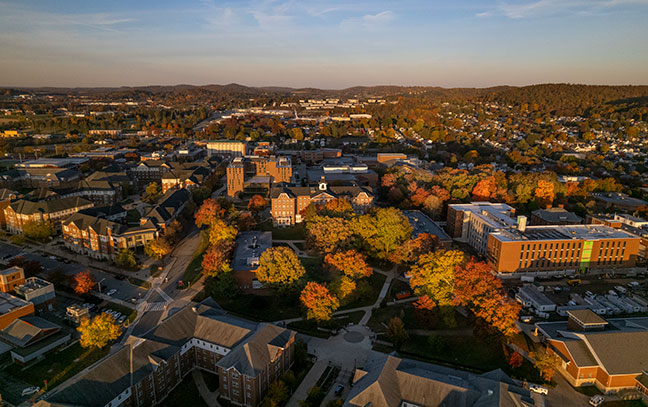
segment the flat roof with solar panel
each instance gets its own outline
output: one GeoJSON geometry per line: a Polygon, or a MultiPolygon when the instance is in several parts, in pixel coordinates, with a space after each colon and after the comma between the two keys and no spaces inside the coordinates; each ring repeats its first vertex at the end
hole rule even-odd
{"type": "Polygon", "coordinates": [[[490,235],[501,241],[541,241],[564,240],[593,240],[616,239],[638,239],[638,237],[625,231],[602,225],[569,225],[561,226],[550,225],[546,226],[529,226],[523,231],[515,229],[497,231],[490,235]]]}

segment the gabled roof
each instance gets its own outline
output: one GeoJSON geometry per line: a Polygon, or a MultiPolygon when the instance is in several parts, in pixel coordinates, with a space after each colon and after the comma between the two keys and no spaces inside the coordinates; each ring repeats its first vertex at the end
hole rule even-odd
{"type": "Polygon", "coordinates": [[[61,327],[40,317],[29,316],[16,319],[2,330],[0,330],[0,336],[12,343],[20,347],[26,347],[42,339],[59,331],[61,327]]]}
{"type": "Polygon", "coordinates": [[[0,188],[0,201],[2,201],[10,199],[14,199],[16,198],[18,194],[16,191],[10,190],[6,188],[0,188]]]}
{"type": "Polygon", "coordinates": [[[181,189],[169,189],[160,199],[157,205],[152,208],[145,216],[152,219],[158,223],[164,223],[173,218],[178,210],[191,198],[190,192],[183,188],[181,189]]]}
{"type": "Polygon", "coordinates": [[[25,215],[30,215],[38,213],[45,213],[49,214],[87,206],[92,206],[92,202],[80,197],[69,197],[65,198],[43,201],[34,202],[22,199],[14,202],[9,205],[10,208],[17,213],[25,215]]]}
{"type": "MultiPolygon", "coordinates": [[[[175,354],[179,352],[181,347],[193,338],[200,339],[229,348],[240,349],[243,341],[251,343],[250,347],[262,347],[262,341],[267,341],[266,346],[270,355],[273,349],[285,344],[285,338],[294,337],[294,332],[279,327],[268,325],[267,330],[264,324],[258,328],[255,323],[229,316],[210,300],[206,300],[194,307],[186,307],[166,319],[142,337],[130,336],[119,349],[96,364],[88,371],[63,384],[59,389],[46,397],[45,405],[86,406],[102,406],[107,404],[133,384],[137,383],[167,361],[175,354]],[[246,340],[257,337],[253,342],[246,340]]],[[[265,356],[263,352],[250,351],[252,366],[260,366],[265,356]]],[[[236,352],[232,350],[226,358],[236,352]]]]}
{"type": "Polygon", "coordinates": [[[364,370],[356,373],[356,381],[344,405],[349,406],[400,407],[403,401],[420,406],[485,407],[532,406],[533,402],[528,391],[521,388],[500,370],[491,372],[480,376],[431,364],[374,353],[364,370]]]}
{"type": "Polygon", "coordinates": [[[584,341],[590,352],[599,363],[610,375],[627,374],[637,374],[643,371],[648,371],[648,331],[642,330],[640,331],[608,332],[586,333],[578,334],[584,341]]]}
{"type": "Polygon", "coordinates": [[[255,377],[265,369],[267,365],[277,358],[282,350],[286,348],[295,336],[295,332],[273,325],[262,323],[253,335],[249,337],[244,343],[236,348],[217,363],[217,366],[227,369],[234,368],[241,374],[251,377],[255,377]]]}

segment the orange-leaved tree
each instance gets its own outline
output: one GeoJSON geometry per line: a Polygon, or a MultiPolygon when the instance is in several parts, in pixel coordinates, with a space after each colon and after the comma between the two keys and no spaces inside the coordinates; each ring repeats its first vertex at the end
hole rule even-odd
{"type": "Polygon", "coordinates": [[[255,195],[250,198],[250,199],[248,203],[248,210],[256,212],[261,210],[265,208],[267,206],[267,202],[265,198],[263,196],[259,195],[255,195]]]}
{"type": "Polygon", "coordinates": [[[78,273],[74,277],[74,290],[76,294],[83,295],[88,294],[92,290],[96,283],[94,278],[89,269],[78,273]]]}
{"type": "Polygon", "coordinates": [[[349,250],[342,252],[337,252],[333,254],[327,254],[324,260],[325,264],[330,270],[341,273],[354,280],[371,276],[374,270],[366,263],[365,256],[355,250],[349,250]]]}
{"type": "Polygon", "coordinates": [[[92,319],[88,318],[84,318],[77,329],[81,333],[80,342],[83,348],[95,347],[100,348],[105,346],[110,342],[118,338],[120,333],[120,326],[116,324],[113,317],[105,313],[101,313],[92,319]]]}
{"type": "Polygon", "coordinates": [[[233,242],[229,241],[222,241],[209,247],[203,257],[202,262],[203,274],[208,277],[214,277],[223,272],[231,271],[231,267],[229,263],[231,253],[234,246],[233,242]]]}
{"type": "Polygon", "coordinates": [[[551,204],[554,200],[555,196],[554,185],[552,182],[544,180],[539,180],[538,185],[534,193],[540,205],[546,205],[551,204]]]}
{"type": "Polygon", "coordinates": [[[493,193],[496,191],[496,185],[494,177],[491,176],[483,179],[478,182],[475,186],[472,192],[472,197],[474,201],[488,201],[493,193]]]}
{"type": "Polygon", "coordinates": [[[210,226],[214,224],[225,215],[225,209],[221,208],[220,204],[215,200],[210,198],[205,200],[195,215],[195,222],[198,227],[205,225],[210,226]]]}
{"type": "Polygon", "coordinates": [[[492,274],[489,266],[483,262],[472,259],[466,263],[457,266],[455,271],[454,292],[454,298],[455,304],[468,307],[477,317],[482,319],[502,334],[506,336],[511,336],[517,333],[516,321],[521,308],[518,303],[507,298],[503,291],[501,281],[492,274]]]}
{"type": "Polygon", "coordinates": [[[339,306],[339,301],[335,296],[331,294],[326,286],[313,282],[308,282],[300,295],[300,300],[307,310],[307,319],[314,319],[319,322],[330,320],[332,314],[339,306]]]}

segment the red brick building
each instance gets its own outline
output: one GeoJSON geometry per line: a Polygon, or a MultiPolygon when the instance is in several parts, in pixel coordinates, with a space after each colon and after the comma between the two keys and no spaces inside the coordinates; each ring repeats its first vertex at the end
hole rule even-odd
{"type": "Polygon", "coordinates": [[[277,326],[263,323],[259,324],[232,317],[224,313],[215,303],[208,300],[194,307],[188,306],[169,317],[150,331],[138,337],[130,336],[123,346],[99,362],[79,377],[60,386],[58,391],[35,405],[40,406],[127,406],[131,407],[152,406],[158,404],[189,374],[196,368],[219,375],[219,395],[234,404],[253,407],[259,405],[272,383],[290,368],[294,362],[295,332],[277,326]]]}
{"type": "Polygon", "coordinates": [[[271,198],[271,213],[274,225],[281,225],[288,226],[303,222],[301,213],[312,203],[317,204],[324,204],[329,201],[337,199],[343,199],[348,201],[356,212],[363,213],[367,211],[373,204],[374,197],[372,188],[368,187],[354,186],[330,186],[325,182],[321,181],[317,188],[313,187],[303,187],[279,186],[272,188],[270,196],[271,198]]]}

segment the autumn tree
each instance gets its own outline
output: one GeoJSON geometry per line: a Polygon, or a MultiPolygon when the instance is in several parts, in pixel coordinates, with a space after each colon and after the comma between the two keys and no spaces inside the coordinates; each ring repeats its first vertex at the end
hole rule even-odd
{"type": "Polygon", "coordinates": [[[157,201],[160,197],[161,195],[161,191],[159,185],[155,182],[151,182],[145,189],[143,200],[148,203],[153,203],[157,201]]]}
{"type": "Polygon", "coordinates": [[[401,244],[389,258],[390,261],[397,264],[410,263],[415,261],[422,255],[431,251],[438,246],[439,241],[437,236],[426,233],[420,233],[416,238],[408,240],[401,244]]]}
{"type": "Polygon", "coordinates": [[[215,245],[223,241],[234,241],[238,233],[236,227],[229,225],[221,219],[217,219],[215,223],[210,226],[209,231],[209,242],[211,245],[215,245]]]}
{"type": "Polygon", "coordinates": [[[54,234],[54,230],[50,221],[46,220],[31,220],[24,223],[22,228],[25,236],[29,238],[41,241],[45,240],[54,234]]]}
{"type": "Polygon", "coordinates": [[[261,282],[280,287],[290,286],[298,280],[305,274],[305,270],[299,259],[296,255],[293,250],[287,247],[281,246],[267,249],[262,253],[256,273],[257,279],[261,282]]]}
{"type": "Polygon", "coordinates": [[[226,212],[216,200],[211,198],[204,201],[195,215],[195,222],[198,227],[205,225],[210,226],[214,224],[225,216],[225,212],[226,212]]]}
{"type": "Polygon", "coordinates": [[[222,273],[231,271],[231,267],[229,263],[230,258],[234,245],[232,241],[222,241],[209,247],[203,257],[202,262],[203,274],[209,277],[214,277],[222,273]]]}
{"type": "Polygon", "coordinates": [[[307,241],[310,247],[314,248],[322,253],[329,253],[338,250],[343,250],[349,247],[353,234],[348,220],[341,218],[334,218],[316,215],[311,220],[307,221],[306,227],[307,235],[307,241]]]}
{"type": "Polygon", "coordinates": [[[117,265],[126,268],[133,268],[137,265],[137,261],[135,257],[133,250],[126,248],[122,248],[117,254],[114,260],[117,265]]]}
{"type": "Polygon", "coordinates": [[[84,318],[77,329],[80,333],[80,343],[82,347],[87,348],[93,347],[100,348],[104,347],[110,342],[117,339],[120,334],[120,327],[115,322],[113,317],[105,313],[101,313],[92,319],[88,318],[84,318]]]}
{"type": "Polygon", "coordinates": [[[152,258],[159,260],[163,257],[170,253],[171,248],[167,240],[159,237],[155,239],[148,242],[145,246],[144,250],[147,255],[152,258]]]}
{"type": "Polygon", "coordinates": [[[472,197],[473,201],[488,201],[493,193],[496,191],[496,186],[494,177],[487,177],[476,184],[472,192],[472,197]]]}
{"type": "Polygon", "coordinates": [[[363,247],[367,253],[376,258],[386,260],[402,243],[410,238],[412,232],[412,228],[407,218],[396,208],[377,208],[371,213],[360,216],[351,221],[351,228],[360,239],[363,247]]]}
{"type": "Polygon", "coordinates": [[[386,335],[391,341],[396,349],[400,349],[403,343],[404,343],[410,338],[405,328],[403,321],[397,317],[392,317],[389,323],[386,335]]]}
{"type": "Polygon", "coordinates": [[[515,368],[519,368],[523,363],[523,357],[518,352],[514,351],[509,358],[508,363],[511,367],[515,368]]]}
{"type": "Polygon", "coordinates": [[[338,198],[326,202],[320,212],[323,216],[340,217],[347,217],[353,214],[353,207],[348,201],[344,199],[338,198]]]}
{"type": "Polygon", "coordinates": [[[267,206],[267,202],[265,198],[263,196],[259,195],[255,195],[250,198],[250,199],[248,203],[248,210],[255,212],[261,211],[262,210],[267,206]]]}
{"type": "Polygon", "coordinates": [[[539,180],[534,194],[538,202],[541,206],[545,206],[552,203],[555,198],[554,187],[554,183],[544,180],[539,180]]]}
{"type": "Polygon", "coordinates": [[[429,307],[440,307],[445,321],[450,325],[454,325],[454,310],[450,311],[450,307],[453,307],[454,288],[455,280],[455,268],[464,261],[464,253],[458,250],[439,250],[441,251],[432,252],[425,254],[419,258],[418,262],[410,268],[410,285],[416,294],[425,299],[425,305],[429,307]]]}
{"type": "Polygon", "coordinates": [[[363,255],[355,250],[349,250],[342,252],[337,252],[333,254],[327,254],[324,260],[325,265],[332,271],[341,273],[354,280],[365,277],[370,277],[374,270],[366,263],[364,255],[363,255]]]}
{"type": "Polygon", "coordinates": [[[455,304],[468,307],[477,317],[482,319],[505,336],[511,336],[517,333],[516,323],[521,306],[517,302],[509,300],[503,292],[501,281],[492,274],[489,266],[485,263],[472,259],[466,263],[457,266],[455,270],[454,295],[455,304]]]}
{"type": "Polygon", "coordinates": [[[560,361],[557,355],[545,349],[543,349],[530,353],[530,357],[535,361],[534,365],[539,371],[542,377],[546,382],[550,382],[554,374],[555,374],[556,368],[559,365],[560,361]]]}
{"type": "Polygon", "coordinates": [[[339,306],[339,302],[337,298],[331,294],[326,286],[313,282],[308,282],[300,295],[300,300],[307,310],[307,318],[316,320],[318,322],[330,320],[332,314],[339,306]]]}
{"type": "Polygon", "coordinates": [[[91,292],[96,283],[94,276],[91,274],[90,270],[86,270],[78,273],[74,277],[74,289],[75,293],[81,295],[85,295],[91,292]]]}

